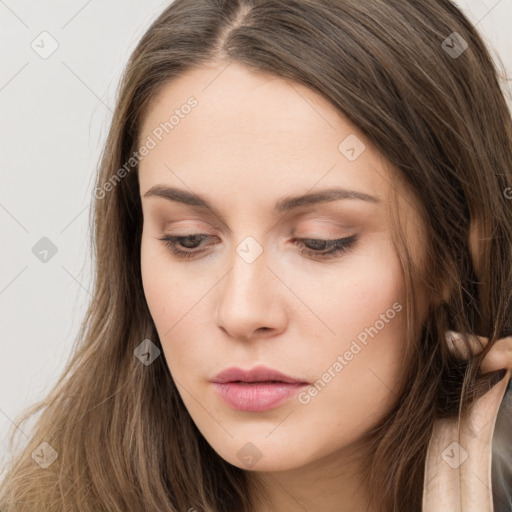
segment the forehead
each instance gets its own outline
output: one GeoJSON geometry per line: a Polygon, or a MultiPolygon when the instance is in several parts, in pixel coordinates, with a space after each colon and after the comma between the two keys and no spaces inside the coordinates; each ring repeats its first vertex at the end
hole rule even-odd
{"type": "Polygon", "coordinates": [[[195,68],[166,84],[152,100],[141,123],[139,145],[152,138],[156,146],[138,163],[141,193],[156,183],[183,184],[199,193],[230,191],[227,200],[237,194],[241,197],[278,197],[319,187],[340,186],[374,195],[382,199],[387,198],[391,181],[389,167],[382,156],[353,124],[322,96],[302,85],[275,75],[251,70],[240,64],[232,62],[195,68]],[[194,107],[188,106],[192,97],[194,107]]]}

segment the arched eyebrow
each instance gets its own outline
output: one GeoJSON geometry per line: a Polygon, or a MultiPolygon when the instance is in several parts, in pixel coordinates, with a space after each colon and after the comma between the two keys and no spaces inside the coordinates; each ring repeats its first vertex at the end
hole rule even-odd
{"type": "MultiPolygon", "coordinates": [[[[381,200],[374,196],[360,192],[337,187],[332,187],[300,195],[291,196],[287,196],[277,201],[274,208],[277,213],[284,213],[302,207],[339,200],[360,200],[377,204],[381,200]]],[[[185,190],[161,184],[157,184],[150,188],[143,196],[144,198],[155,197],[159,197],[174,201],[209,211],[218,217],[222,218],[216,208],[212,205],[203,197],[195,193],[185,190]]]]}

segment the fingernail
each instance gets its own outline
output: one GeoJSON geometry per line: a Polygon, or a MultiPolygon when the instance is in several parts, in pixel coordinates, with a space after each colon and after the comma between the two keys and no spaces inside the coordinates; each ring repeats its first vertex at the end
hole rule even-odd
{"type": "Polygon", "coordinates": [[[461,334],[455,331],[447,330],[445,333],[446,338],[450,340],[457,341],[461,339],[461,334]]]}

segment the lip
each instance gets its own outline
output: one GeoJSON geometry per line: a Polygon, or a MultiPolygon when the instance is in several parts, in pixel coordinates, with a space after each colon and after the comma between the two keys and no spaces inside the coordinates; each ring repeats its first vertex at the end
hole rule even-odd
{"type": "Polygon", "coordinates": [[[249,370],[233,367],[224,370],[211,380],[220,396],[232,407],[240,411],[253,412],[260,412],[271,409],[276,408],[294,395],[303,387],[310,384],[304,380],[291,377],[271,368],[260,365],[249,370]]]}

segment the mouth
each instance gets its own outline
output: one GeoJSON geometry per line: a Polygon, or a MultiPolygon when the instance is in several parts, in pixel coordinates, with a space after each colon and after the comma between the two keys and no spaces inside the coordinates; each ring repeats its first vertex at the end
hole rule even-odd
{"type": "Polygon", "coordinates": [[[303,387],[309,385],[307,381],[292,377],[272,369],[262,366],[258,366],[250,370],[243,370],[239,368],[229,368],[218,374],[212,381],[219,395],[228,405],[237,410],[248,412],[261,412],[275,408],[281,405],[297,393],[303,387]]]}
{"type": "Polygon", "coordinates": [[[308,382],[303,379],[292,377],[281,372],[265,366],[260,365],[248,370],[244,370],[237,367],[231,367],[224,370],[218,374],[212,380],[212,382],[221,384],[228,383],[246,383],[250,384],[259,383],[275,383],[298,384],[308,384],[308,382]]]}
{"type": "Polygon", "coordinates": [[[257,381],[243,381],[240,380],[236,381],[231,381],[226,383],[244,384],[249,385],[270,384],[277,384],[284,383],[288,384],[288,382],[281,381],[277,380],[257,381]]]}

